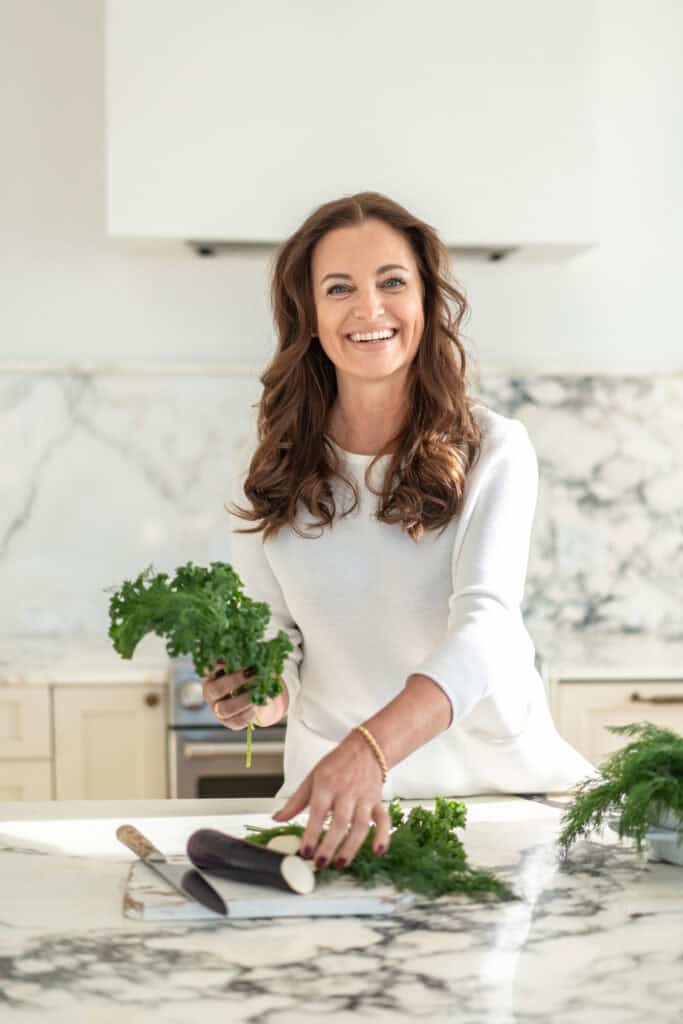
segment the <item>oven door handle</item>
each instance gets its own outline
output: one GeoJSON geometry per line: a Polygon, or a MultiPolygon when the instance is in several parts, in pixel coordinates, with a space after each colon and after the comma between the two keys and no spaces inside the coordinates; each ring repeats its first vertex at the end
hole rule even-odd
{"type": "MultiPolygon", "coordinates": [[[[182,757],[186,760],[197,760],[227,755],[225,754],[244,756],[246,751],[246,744],[229,742],[215,743],[205,742],[207,743],[185,743],[182,748],[182,757]]],[[[284,741],[278,742],[252,742],[252,754],[284,754],[284,741]]]]}

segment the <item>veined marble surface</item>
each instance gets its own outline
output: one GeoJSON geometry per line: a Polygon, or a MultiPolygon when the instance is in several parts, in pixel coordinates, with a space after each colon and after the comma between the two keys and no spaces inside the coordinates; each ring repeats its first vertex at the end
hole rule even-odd
{"type": "Polygon", "coordinates": [[[164,684],[168,683],[171,660],[166,651],[163,639],[149,635],[140,642],[132,659],[125,659],[118,655],[106,633],[100,636],[81,634],[0,634],[0,685],[93,684],[131,683],[164,684]]]}
{"type": "Polygon", "coordinates": [[[152,1021],[180,1023],[206,1018],[272,1024],[387,1022],[423,1020],[472,1024],[520,1024],[528,1022],[630,1024],[679,1022],[683,998],[683,868],[638,857],[633,842],[607,830],[575,845],[566,862],[559,857],[556,842],[564,802],[556,798],[469,797],[467,827],[460,831],[471,865],[489,868],[510,882],[518,899],[506,902],[483,902],[460,897],[423,900],[396,916],[371,918],[261,919],[175,925],[132,921],[121,916],[121,896],[130,854],[113,852],[113,827],[125,820],[166,839],[165,853],[180,852],[185,831],[208,824],[206,816],[271,812],[274,801],[177,801],[20,805],[0,804],[0,994],[3,1021],[68,1024],[152,1021]]]}
{"type": "MultiPolygon", "coordinates": [[[[171,571],[191,558],[197,564],[230,559],[229,484],[235,456],[262,392],[257,372],[216,373],[216,367],[188,367],[183,373],[100,371],[85,364],[60,372],[0,372],[0,411],[5,453],[0,493],[0,621],[5,632],[107,634],[109,589],[153,563],[157,571],[171,571]]],[[[665,640],[683,641],[683,448],[683,376],[510,375],[484,370],[473,393],[496,411],[525,423],[539,458],[540,485],[523,612],[530,630],[551,625],[579,631],[595,627],[616,634],[653,634],[665,640]]]]}
{"type": "Polygon", "coordinates": [[[530,631],[536,651],[543,657],[545,677],[579,680],[673,680],[683,682],[683,641],[672,640],[650,633],[610,633],[597,628],[587,628],[579,631],[552,627],[538,627],[530,631]]]}
{"type": "MultiPolygon", "coordinates": [[[[168,683],[171,662],[162,639],[149,635],[141,641],[132,659],[122,659],[115,651],[106,634],[99,636],[83,634],[0,634],[0,685],[126,683],[168,683]]],[[[612,679],[647,679],[683,681],[683,643],[650,634],[614,634],[594,627],[578,631],[557,627],[538,627],[531,631],[536,650],[542,657],[544,677],[603,680],[612,679]]]]}

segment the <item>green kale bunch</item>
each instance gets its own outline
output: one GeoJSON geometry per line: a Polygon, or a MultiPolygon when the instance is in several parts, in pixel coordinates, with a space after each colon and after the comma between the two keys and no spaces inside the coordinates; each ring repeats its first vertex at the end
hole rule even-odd
{"type": "MultiPolygon", "coordinates": [[[[251,702],[261,705],[282,692],[281,674],[285,657],[294,648],[283,629],[273,639],[262,641],[263,634],[270,617],[270,609],[267,603],[254,601],[244,594],[242,580],[228,563],[212,562],[209,568],[194,565],[191,561],[176,570],[172,579],[165,573],[155,574],[151,564],[133,581],[124,581],[120,588],[109,588],[105,591],[113,594],[109,604],[110,624],[108,634],[116,651],[125,659],[130,659],[141,639],[150,632],[166,639],[166,650],[170,656],[191,655],[195,671],[200,677],[212,672],[218,659],[223,659],[226,674],[254,666],[256,673],[243,690],[249,690],[251,702]]],[[[250,763],[252,724],[247,732],[247,767],[250,763]]]]}
{"type": "Polygon", "coordinates": [[[612,733],[636,736],[635,740],[612,754],[598,768],[605,781],[597,783],[592,777],[578,784],[576,798],[564,813],[561,823],[563,827],[558,839],[562,854],[566,856],[570,846],[579,835],[586,837],[590,831],[601,826],[608,812],[620,812],[618,829],[620,838],[627,835],[635,838],[639,854],[646,831],[663,811],[670,810],[680,816],[679,842],[683,842],[683,736],[671,730],[664,729],[647,722],[605,727],[612,733]]]}
{"type": "MultiPolygon", "coordinates": [[[[390,883],[400,890],[407,889],[425,897],[434,898],[447,894],[462,894],[477,898],[491,896],[506,900],[518,899],[507,884],[489,872],[472,868],[467,862],[464,846],[453,830],[466,824],[466,807],[462,802],[436,796],[434,812],[419,806],[412,807],[407,816],[401,807],[399,798],[393,798],[388,807],[392,825],[390,844],[385,854],[379,856],[373,852],[375,825],[371,826],[365,839],[351,864],[341,869],[326,867],[316,872],[319,881],[330,880],[341,873],[352,876],[367,888],[377,884],[390,883]]],[[[273,836],[287,834],[304,835],[303,825],[290,824],[260,831],[247,837],[250,841],[265,845],[273,836]]]]}

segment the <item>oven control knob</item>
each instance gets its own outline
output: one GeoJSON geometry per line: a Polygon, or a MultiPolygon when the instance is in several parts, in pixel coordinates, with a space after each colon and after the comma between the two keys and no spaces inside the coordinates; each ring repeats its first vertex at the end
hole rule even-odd
{"type": "Polygon", "coordinates": [[[184,683],[181,687],[179,693],[179,697],[180,705],[184,708],[200,708],[205,702],[202,684],[198,679],[184,683]]]}

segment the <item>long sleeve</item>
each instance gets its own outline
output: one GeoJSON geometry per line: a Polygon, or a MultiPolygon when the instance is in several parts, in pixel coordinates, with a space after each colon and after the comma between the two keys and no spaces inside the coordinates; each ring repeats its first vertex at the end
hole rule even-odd
{"type": "MultiPolygon", "coordinates": [[[[289,611],[280,585],[267,559],[263,544],[263,533],[239,534],[232,532],[236,529],[254,527],[254,523],[240,518],[230,513],[230,563],[242,581],[245,595],[253,600],[266,602],[270,606],[271,615],[262,639],[269,640],[276,636],[279,630],[284,630],[293,646],[293,650],[286,656],[281,675],[289,694],[289,716],[301,688],[299,669],[303,656],[302,634],[289,611]]],[[[242,447],[237,460],[237,471],[232,478],[230,492],[230,502],[247,509],[250,504],[244,493],[243,487],[256,443],[256,432],[253,428],[242,447]]]]}
{"type": "Polygon", "coordinates": [[[431,677],[449,696],[453,709],[451,728],[458,722],[494,737],[517,732],[526,720],[534,661],[534,645],[524,626],[520,608],[524,592],[532,528],[538,493],[538,460],[525,426],[518,420],[507,420],[505,430],[496,430],[471,473],[463,509],[462,531],[454,546],[451,567],[452,581],[447,630],[443,641],[412,671],[431,677]]]}

